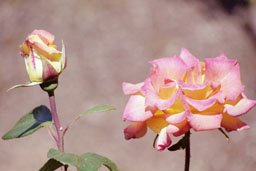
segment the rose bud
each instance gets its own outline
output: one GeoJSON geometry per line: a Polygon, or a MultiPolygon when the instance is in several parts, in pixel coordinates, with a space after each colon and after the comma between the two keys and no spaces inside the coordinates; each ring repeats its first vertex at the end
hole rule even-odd
{"type": "Polygon", "coordinates": [[[24,43],[20,46],[21,51],[21,55],[24,57],[27,71],[30,79],[32,83],[34,82],[41,83],[46,82],[50,80],[57,80],[59,74],[63,71],[66,66],[66,59],[65,55],[64,44],[62,50],[63,51],[59,51],[54,43],[54,35],[44,30],[34,30],[26,39],[24,43]]]}

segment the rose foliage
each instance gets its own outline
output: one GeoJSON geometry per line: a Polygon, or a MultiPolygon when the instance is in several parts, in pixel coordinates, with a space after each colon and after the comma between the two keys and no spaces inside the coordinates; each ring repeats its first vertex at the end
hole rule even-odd
{"type": "Polygon", "coordinates": [[[124,131],[125,139],[138,138],[145,136],[148,127],[159,135],[156,144],[157,151],[161,151],[172,144],[170,135],[179,136],[185,133],[191,129],[198,131],[214,130],[223,127],[227,131],[238,131],[250,128],[247,124],[241,121],[238,117],[248,112],[252,107],[256,105],[256,101],[248,99],[244,93],[244,87],[241,82],[240,77],[240,69],[237,60],[229,59],[223,54],[215,58],[206,58],[202,63],[185,49],[181,49],[181,55],[172,57],[162,58],[151,61],[152,67],[150,71],[150,75],[144,82],[136,84],[132,84],[124,82],[123,87],[124,94],[131,95],[124,111],[123,119],[132,122],[124,131]]]}

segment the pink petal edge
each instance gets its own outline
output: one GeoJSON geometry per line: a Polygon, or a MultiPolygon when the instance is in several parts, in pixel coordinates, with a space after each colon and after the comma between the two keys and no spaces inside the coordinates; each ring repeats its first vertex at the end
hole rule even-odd
{"type": "Polygon", "coordinates": [[[145,98],[143,96],[139,95],[132,95],[129,100],[125,108],[123,116],[123,119],[126,120],[133,122],[136,121],[136,122],[140,121],[144,121],[151,117],[152,117],[153,113],[152,115],[151,111],[145,111],[145,98]]]}
{"type": "Polygon", "coordinates": [[[211,98],[204,100],[198,100],[192,99],[188,97],[185,97],[187,103],[188,103],[192,106],[199,111],[203,111],[211,107],[215,104],[216,100],[216,98],[211,98]]]}
{"type": "Polygon", "coordinates": [[[203,131],[215,129],[220,128],[221,124],[222,116],[222,114],[214,115],[206,115],[192,114],[188,116],[188,120],[192,128],[196,131],[203,131]]]}
{"type": "Polygon", "coordinates": [[[240,116],[246,113],[256,105],[256,101],[255,100],[251,100],[246,98],[242,98],[236,105],[225,104],[224,107],[224,112],[227,112],[229,115],[234,116],[240,116]]]}
{"type": "Polygon", "coordinates": [[[125,82],[123,82],[122,85],[124,94],[127,95],[131,95],[136,93],[139,92],[144,83],[142,82],[143,83],[133,84],[125,82]]]}
{"type": "Polygon", "coordinates": [[[147,130],[147,126],[145,122],[135,122],[133,123],[132,123],[123,130],[124,135],[126,140],[137,138],[143,137],[146,134],[147,130]]]}
{"type": "Polygon", "coordinates": [[[181,123],[186,118],[187,114],[187,112],[185,111],[180,113],[174,114],[166,118],[166,121],[169,123],[174,124],[181,123]]]}
{"type": "Polygon", "coordinates": [[[145,82],[144,86],[142,88],[143,91],[145,91],[146,102],[146,106],[156,107],[161,110],[164,110],[168,108],[174,104],[174,103],[179,97],[181,93],[181,92],[179,89],[171,98],[164,100],[166,99],[161,99],[156,93],[151,83],[150,79],[147,79],[145,82]]]}
{"type": "Polygon", "coordinates": [[[161,131],[157,140],[157,147],[156,147],[158,151],[163,151],[166,147],[170,146],[172,142],[170,136],[167,132],[167,127],[166,127],[162,129],[161,130],[161,131]]]}

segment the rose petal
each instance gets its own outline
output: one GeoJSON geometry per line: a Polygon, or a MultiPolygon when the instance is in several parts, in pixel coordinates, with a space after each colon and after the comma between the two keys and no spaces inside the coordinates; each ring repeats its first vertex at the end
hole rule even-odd
{"type": "Polygon", "coordinates": [[[205,89],[208,85],[208,83],[207,82],[202,84],[187,84],[182,81],[178,81],[179,86],[184,90],[188,90],[193,91],[205,89]]]}
{"type": "Polygon", "coordinates": [[[223,113],[224,109],[224,105],[217,103],[215,103],[215,104],[205,110],[201,111],[196,110],[198,109],[192,108],[191,109],[191,113],[195,114],[206,115],[214,115],[218,114],[223,113]]]}
{"type": "Polygon", "coordinates": [[[236,105],[225,104],[224,107],[224,112],[226,112],[230,115],[233,116],[240,116],[246,113],[253,107],[256,105],[256,101],[255,100],[251,100],[246,98],[242,98],[236,105]]]}
{"type": "Polygon", "coordinates": [[[240,77],[240,69],[238,63],[236,66],[232,68],[228,74],[222,79],[221,84],[221,89],[219,90],[223,91],[224,95],[225,95],[227,100],[235,100],[244,90],[244,88],[241,82],[240,77]]]}
{"type": "Polygon", "coordinates": [[[61,54],[62,52],[61,59],[61,71],[62,71],[66,68],[67,64],[67,57],[65,51],[65,46],[63,40],[62,43],[62,49],[61,54]]]}
{"type": "Polygon", "coordinates": [[[161,110],[164,110],[168,108],[173,105],[176,100],[177,100],[181,93],[179,90],[170,98],[168,99],[161,99],[156,93],[151,83],[150,79],[147,79],[145,82],[144,86],[141,88],[145,91],[146,103],[146,107],[148,105],[152,107],[156,107],[161,110]]]}
{"type": "Polygon", "coordinates": [[[228,59],[224,54],[220,54],[220,55],[216,57],[216,59],[221,60],[228,60],[228,59]]]}
{"type": "Polygon", "coordinates": [[[179,131],[179,128],[176,126],[171,124],[167,126],[167,128],[166,132],[169,133],[175,133],[179,131]]]}
{"type": "Polygon", "coordinates": [[[125,120],[127,119],[129,121],[144,121],[151,117],[152,117],[152,115],[151,111],[145,111],[145,98],[143,96],[139,95],[132,95],[129,100],[126,106],[124,111],[123,118],[125,120]]]}
{"type": "Polygon", "coordinates": [[[179,128],[179,131],[178,131],[172,134],[175,136],[179,136],[187,132],[191,127],[189,123],[186,118],[180,123],[174,124],[172,124],[179,128]]]}
{"type": "Polygon", "coordinates": [[[143,83],[133,84],[125,82],[123,82],[122,87],[123,87],[123,91],[125,95],[131,95],[136,93],[139,92],[144,83],[142,82],[143,83]]]}
{"type": "Polygon", "coordinates": [[[177,99],[172,106],[167,109],[163,111],[165,112],[163,113],[168,114],[166,117],[171,116],[169,115],[180,113],[186,111],[184,110],[189,110],[189,106],[186,102],[184,103],[182,99],[182,95],[181,94],[179,98],[177,98],[177,99]]]}
{"type": "Polygon", "coordinates": [[[166,147],[170,146],[172,142],[170,136],[166,131],[167,131],[167,127],[166,127],[162,129],[159,135],[157,141],[157,145],[156,143],[157,147],[158,152],[159,151],[163,151],[166,147]]]}
{"type": "Polygon", "coordinates": [[[199,60],[192,55],[187,49],[183,48],[181,50],[180,57],[186,64],[189,68],[198,66],[199,64],[199,60]]]}
{"type": "Polygon", "coordinates": [[[60,63],[52,63],[43,57],[41,59],[43,67],[43,71],[42,76],[43,81],[56,77],[59,75],[61,67],[60,65],[61,65],[60,63]],[[55,69],[55,67],[57,68],[58,70],[55,69]],[[55,66],[54,64],[55,64],[57,65],[55,66]]]}
{"type": "Polygon", "coordinates": [[[54,45],[45,44],[45,43],[41,38],[39,35],[30,35],[26,40],[26,42],[27,46],[32,47],[40,54],[41,54],[45,57],[52,61],[59,61],[61,56],[61,52],[57,50],[55,45],[53,44],[54,45]]]}
{"type": "Polygon", "coordinates": [[[34,30],[29,36],[33,35],[37,35],[43,40],[45,44],[49,45],[49,44],[54,42],[54,35],[53,35],[50,33],[44,30],[34,30]]]}
{"type": "Polygon", "coordinates": [[[52,47],[49,47],[44,44],[38,43],[39,42],[34,42],[32,45],[33,48],[40,54],[41,54],[47,58],[52,61],[60,61],[62,54],[61,52],[52,47]]]}
{"type": "Polygon", "coordinates": [[[199,60],[192,55],[188,50],[183,48],[181,51],[180,58],[185,62],[188,67],[188,71],[186,76],[187,80],[187,83],[201,83],[202,78],[201,75],[201,69],[200,65],[199,60]]]}
{"type": "Polygon", "coordinates": [[[239,65],[238,65],[236,60],[231,60],[227,59],[225,56],[221,56],[217,58],[207,59],[205,59],[206,68],[205,75],[205,82],[215,82],[216,86],[219,82],[221,85],[221,90],[225,95],[228,101],[229,100],[235,100],[243,90],[243,87],[241,83],[240,76],[240,70],[239,65]]]}
{"type": "Polygon", "coordinates": [[[206,115],[192,114],[188,116],[188,120],[192,128],[196,131],[202,131],[215,129],[220,128],[221,121],[222,117],[222,114],[214,115],[206,115]]]}
{"type": "Polygon", "coordinates": [[[220,84],[220,82],[211,82],[210,85],[213,90],[217,90],[215,89],[219,88],[220,84]]]}
{"type": "Polygon", "coordinates": [[[210,97],[211,98],[215,98],[220,104],[224,104],[224,103],[226,99],[225,100],[225,95],[223,91],[218,91],[217,93],[210,97]]]}
{"type": "Polygon", "coordinates": [[[210,87],[209,87],[207,82],[202,84],[186,84],[182,81],[179,81],[178,83],[185,95],[186,96],[190,98],[196,99],[198,100],[205,99],[207,95],[208,90],[209,92],[210,87]]]}
{"type": "Polygon", "coordinates": [[[166,84],[162,86],[161,86],[158,96],[162,99],[166,99],[166,100],[172,97],[176,93],[178,88],[176,86],[176,82],[172,82],[167,84],[166,84]]]}
{"type": "Polygon", "coordinates": [[[150,77],[152,81],[153,86],[157,93],[158,93],[161,86],[164,85],[164,81],[165,79],[182,80],[184,76],[187,69],[187,65],[185,64],[181,58],[176,56],[177,57],[167,58],[161,58],[150,62],[153,66],[153,68],[151,68],[151,72],[150,77]]]}
{"type": "Polygon", "coordinates": [[[219,58],[221,57],[217,58],[206,58],[205,61],[205,68],[206,66],[205,73],[205,82],[221,81],[230,71],[237,63],[237,61],[236,60],[232,60],[224,59],[223,57],[219,58]]]}
{"type": "Polygon", "coordinates": [[[192,106],[199,111],[203,111],[211,107],[215,104],[216,100],[216,98],[211,98],[204,100],[196,100],[186,97],[185,98],[187,103],[188,103],[192,106]]]}
{"type": "Polygon", "coordinates": [[[132,123],[127,127],[123,130],[124,135],[126,140],[128,140],[134,138],[138,138],[142,137],[146,134],[147,130],[147,126],[146,126],[145,122],[135,122],[133,123],[132,123]]]}
{"type": "Polygon", "coordinates": [[[169,123],[174,124],[182,122],[186,117],[187,116],[187,112],[185,111],[180,113],[174,114],[166,118],[166,121],[169,123]]]}
{"type": "Polygon", "coordinates": [[[21,50],[21,55],[24,57],[28,57],[30,52],[30,48],[28,47],[26,43],[23,43],[23,44],[19,46],[21,50]]]}
{"type": "Polygon", "coordinates": [[[247,129],[251,128],[250,127],[250,126],[243,122],[239,119],[237,117],[231,116],[227,114],[223,114],[223,118],[221,124],[221,126],[225,128],[226,130],[226,131],[230,132],[231,131],[239,131],[247,129]]]}
{"type": "Polygon", "coordinates": [[[166,120],[161,117],[153,117],[149,119],[146,121],[148,127],[156,133],[159,134],[160,132],[163,128],[168,126],[169,125],[167,121],[166,123],[166,120]]]}
{"type": "Polygon", "coordinates": [[[29,75],[29,79],[30,77],[31,82],[43,82],[42,78],[43,68],[42,62],[36,53],[34,53],[35,57],[33,59],[32,57],[26,58],[26,57],[24,58],[27,72],[29,75]]]}

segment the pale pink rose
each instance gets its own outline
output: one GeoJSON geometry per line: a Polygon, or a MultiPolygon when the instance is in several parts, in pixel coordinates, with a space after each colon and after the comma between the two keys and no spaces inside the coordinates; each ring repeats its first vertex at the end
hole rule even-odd
{"type": "Polygon", "coordinates": [[[201,131],[217,129],[222,127],[229,131],[237,131],[250,128],[247,124],[241,121],[238,117],[246,113],[256,105],[256,101],[248,99],[244,93],[244,87],[241,82],[240,77],[240,70],[239,65],[236,60],[229,60],[226,56],[221,55],[215,58],[206,58],[202,63],[185,49],[181,49],[181,55],[177,56],[157,59],[150,62],[153,65],[150,71],[150,77],[146,78],[144,82],[136,84],[123,83],[123,90],[126,95],[131,95],[123,115],[123,119],[132,122],[124,131],[126,140],[133,138],[139,138],[145,135],[148,127],[159,135],[156,144],[156,148],[160,151],[171,145],[171,140],[170,135],[179,136],[187,132],[191,128],[196,131],[201,131]]]}

